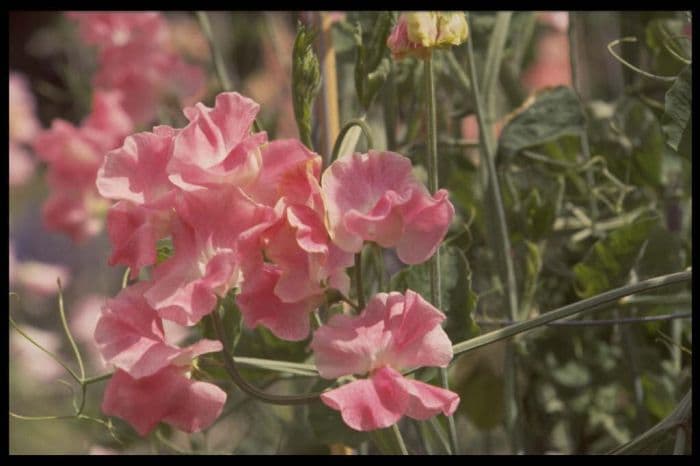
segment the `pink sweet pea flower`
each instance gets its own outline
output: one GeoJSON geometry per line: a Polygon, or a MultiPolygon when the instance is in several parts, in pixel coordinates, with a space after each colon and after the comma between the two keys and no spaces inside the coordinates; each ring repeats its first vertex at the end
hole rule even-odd
{"type": "Polygon", "coordinates": [[[262,324],[280,338],[296,341],[306,338],[309,332],[309,314],[323,302],[325,289],[332,286],[346,294],[350,281],[344,270],[354,262],[352,254],[341,250],[331,242],[325,223],[325,208],[319,182],[321,158],[304,147],[298,140],[272,141],[263,150],[263,167],[259,178],[246,190],[253,198],[269,205],[275,202],[276,221],[255,238],[256,243],[246,242],[243,248],[253,253],[246,255],[247,263],[238,303],[247,326],[262,324]],[[263,256],[272,263],[263,263],[263,256]]]}
{"type": "Polygon", "coordinates": [[[190,190],[202,187],[215,187],[223,184],[243,187],[254,181],[259,174],[262,162],[260,146],[268,140],[265,132],[249,134],[260,105],[235,92],[227,92],[217,95],[214,108],[209,108],[199,102],[193,107],[185,108],[184,112],[190,123],[177,134],[174,141],[173,156],[168,166],[168,171],[171,175],[171,181],[183,189],[190,190]]]}
{"type": "Polygon", "coordinates": [[[432,198],[425,187],[412,175],[412,165],[408,158],[393,152],[370,151],[366,154],[356,154],[336,160],[323,174],[322,187],[328,212],[328,222],[333,242],[347,252],[355,253],[360,251],[364,241],[374,241],[383,247],[396,247],[399,258],[409,265],[423,262],[433,255],[444,236],[454,215],[454,208],[447,198],[448,192],[442,188],[432,198]]]}
{"type": "Polygon", "coordinates": [[[153,286],[144,294],[150,305],[157,309],[161,317],[174,321],[182,325],[193,325],[213,310],[217,295],[222,296],[239,281],[241,258],[245,251],[240,251],[238,245],[239,239],[256,234],[271,222],[274,214],[271,208],[254,202],[235,186],[227,186],[219,189],[205,189],[184,193],[177,201],[176,209],[179,220],[173,229],[174,256],[156,267],[153,273],[153,286]]]}
{"type": "Polygon", "coordinates": [[[193,358],[206,353],[221,351],[221,342],[204,339],[186,348],[179,348],[166,342],[164,329],[160,318],[155,310],[149,306],[143,295],[148,286],[148,282],[141,282],[123,289],[114,299],[107,300],[95,329],[94,338],[106,363],[108,363],[138,379],[152,375],[170,365],[178,365],[188,364],[193,358]]]}
{"type": "Polygon", "coordinates": [[[73,189],[61,187],[54,187],[51,182],[52,179],[50,175],[49,184],[53,190],[42,207],[42,219],[44,224],[48,229],[64,233],[70,237],[74,242],[78,243],[96,235],[102,231],[104,224],[104,217],[109,207],[109,201],[100,197],[94,190],[80,187],[73,189]]]}
{"type": "Polygon", "coordinates": [[[165,43],[167,39],[167,26],[161,15],[156,12],[70,12],[65,15],[78,23],[81,37],[86,43],[97,46],[101,49],[108,49],[114,47],[122,47],[136,42],[142,46],[150,46],[157,47],[165,43]]]}
{"type": "Polygon", "coordinates": [[[106,388],[101,410],[107,415],[120,417],[130,423],[141,436],[145,436],[160,422],[164,422],[188,433],[198,432],[210,426],[220,415],[226,400],[226,393],[214,384],[189,379],[182,368],[170,365],[151,375],[137,379],[119,369],[113,375],[106,388]]]}
{"type": "Polygon", "coordinates": [[[441,412],[450,416],[457,408],[459,397],[456,393],[415,380],[405,378],[400,374],[401,370],[418,366],[446,367],[453,357],[451,342],[440,325],[446,317],[414,291],[407,290],[405,296],[397,292],[377,294],[372,298],[363,312],[358,316],[336,315],[315,332],[311,347],[314,351],[315,362],[321,376],[330,379],[352,374],[369,374],[368,378],[354,381],[322,394],[321,399],[327,406],[340,411],[344,421],[354,430],[365,431],[388,427],[405,415],[422,421],[441,412]]]}
{"type": "Polygon", "coordinates": [[[119,201],[110,210],[107,218],[108,230],[113,249],[109,261],[110,265],[121,264],[131,267],[131,278],[136,277],[142,267],[154,264],[156,260],[156,245],[158,240],[170,234],[170,226],[174,213],[173,209],[178,190],[169,180],[166,168],[172,154],[172,140],[177,131],[167,126],[155,127],[153,133],[143,132],[127,137],[123,146],[108,153],[98,172],[96,184],[100,194],[106,198],[119,201]]]}

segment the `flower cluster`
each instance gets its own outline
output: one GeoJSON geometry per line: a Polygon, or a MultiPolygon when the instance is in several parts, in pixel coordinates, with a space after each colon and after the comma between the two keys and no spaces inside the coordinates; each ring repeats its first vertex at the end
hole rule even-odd
{"type": "Polygon", "coordinates": [[[34,138],[33,147],[38,156],[48,164],[48,182],[51,192],[43,208],[43,219],[47,228],[65,233],[77,243],[102,231],[105,214],[110,205],[94,188],[97,171],[108,151],[121,146],[126,136],[133,132],[135,126],[152,121],[159,102],[171,93],[184,98],[195,98],[203,91],[204,77],[202,70],[186,63],[168,48],[169,38],[167,23],[159,13],[98,13],[82,12],[67,14],[78,22],[82,38],[86,42],[97,46],[99,53],[99,69],[94,79],[95,89],[93,93],[91,113],[78,126],[61,119],[54,120],[50,128],[42,131],[34,138]]]}
{"type": "Polygon", "coordinates": [[[155,117],[158,104],[170,94],[188,105],[201,97],[204,91],[205,77],[201,68],[186,63],[174,49],[175,42],[171,35],[165,18],[158,12],[73,12],[66,15],[77,22],[83,41],[97,47],[99,68],[94,78],[95,88],[118,90],[124,94],[124,109],[137,125],[148,123],[155,117]]]}
{"type": "MultiPolygon", "coordinates": [[[[149,279],[126,288],[105,306],[95,334],[105,360],[119,369],[107,388],[103,409],[132,423],[142,435],[161,419],[189,432],[208,426],[216,417],[226,397],[211,384],[193,381],[185,375],[193,357],[222,348],[208,339],[183,349],[167,343],[162,331],[162,318],[189,328],[215,309],[217,300],[236,287],[238,306],[247,327],[264,326],[281,339],[299,341],[310,335],[310,314],[324,301],[328,288],[347,294],[350,282],[347,271],[365,241],[396,248],[400,259],[409,264],[423,262],[435,253],[455,213],[444,189],[432,196],[412,174],[410,161],[397,153],[373,151],[342,157],[321,174],[321,158],[295,139],[269,141],[265,132],[251,132],[259,105],[238,93],[221,93],[212,109],[200,103],[183,110],[189,122],[183,129],[163,126],[127,137],[122,146],[108,153],[98,173],[96,185],[102,197],[116,201],[108,213],[108,233],[113,246],[110,263],[129,266],[133,277],[149,267],[149,279]],[[170,238],[174,252],[166,260],[158,261],[157,244],[170,238]],[[188,397],[186,409],[177,397],[188,397]]],[[[389,376],[404,389],[404,398],[383,421],[347,422],[355,428],[373,429],[405,414],[421,418],[440,409],[450,413],[456,405],[455,398],[438,391],[421,409],[410,399],[426,387],[396,377],[395,370],[414,363],[444,365],[450,360],[449,341],[439,327],[441,313],[410,292],[404,305],[395,305],[396,294],[376,298],[366,312],[374,319],[386,310],[382,326],[395,342],[376,348],[377,356],[362,369],[378,372],[379,383],[389,376]],[[402,357],[395,352],[410,348],[417,355],[402,357]],[[409,327],[414,315],[422,322],[420,328],[409,327]],[[431,358],[419,355],[440,346],[431,358]]],[[[376,346],[374,340],[367,340],[364,344],[376,346]]]]}

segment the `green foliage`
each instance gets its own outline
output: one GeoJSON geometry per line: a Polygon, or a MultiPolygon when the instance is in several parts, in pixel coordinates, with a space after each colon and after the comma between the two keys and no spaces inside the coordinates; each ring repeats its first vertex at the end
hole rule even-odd
{"type": "Polygon", "coordinates": [[[625,283],[651,230],[659,221],[659,216],[650,211],[640,216],[633,222],[615,230],[594,244],[582,261],[574,266],[576,292],[582,298],[590,297],[625,283]]]}
{"type": "Polygon", "coordinates": [[[676,151],[686,157],[690,157],[691,153],[692,119],[692,73],[691,66],[687,65],[681,72],[674,83],[666,94],[663,130],[667,138],[666,143],[676,151]]]}
{"type": "MultiPolygon", "coordinates": [[[[363,441],[367,440],[367,434],[356,431],[347,426],[342,419],[340,412],[329,408],[319,400],[313,402],[308,405],[307,418],[314,436],[320,443],[329,444],[340,443],[356,447],[363,441]]],[[[335,382],[322,379],[320,379],[312,386],[311,391],[318,392],[330,387],[335,382]]]]}
{"type": "Polygon", "coordinates": [[[565,135],[579,135],[585,126],[585,117],[577,96],[571,88],[560,86],[553,89],[543,91],[536,95],[533,102],[526,102],[519,110],[518,108],[503,130],[499,142],[499,155],[508,159],[521,150],[555,140],[565,135]]]}
{"type": "Polygon", "coordinates": [[[301,140],[310,148],[312,148],[311,139],[312,115],[313,103],[321,85],[321,76],[318,58],[311,47],[315,39],[315,34],[299,23],[297,29],[297,33],[292,52],[292,98],[295,117],[301,140]]]}
{"type": "Polygon", "coordinates": [[[393,15],[389,12],[382,12],[377,15],[370,37],[366,41],[363,37],[361,24],[357,22],[354,37],[357,50],[355,64],[355,86],[359,100],[364,109],[368,110],[374,98],[386,80],[391,68],[391,62],[388,56],[388,49],[385,44],[393,25],[393,15]]]}

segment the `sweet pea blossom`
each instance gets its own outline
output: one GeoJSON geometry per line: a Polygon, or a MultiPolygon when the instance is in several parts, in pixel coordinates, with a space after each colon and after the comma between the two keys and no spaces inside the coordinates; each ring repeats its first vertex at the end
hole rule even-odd
{"type": "Polygon", "coordinates": [[[291,340],[302,340],[309,335],[309,314],[323,302],[326,287],[336,288],[346,293],[350,282],[344,270],[352,264],[352,254],[343,251],[331,242],[325,223],[326,211],[319,183],[321,158],[296,140],[272,141],[263,148],[261,175],[247,190],[252,198],[269,205],[275,204],[276,219],[256,239],[256,243],[247,243],[244,248],[259,252],[248,257],[244,270],[244,279],[238,301],[246,325],[252,327],[258,324],[264,325],[280,338],[291,340]]]}
{"type": "Polygon", "coordinates": [[[397,24],[388,38],[387,44],[396,60],[408,56],[412,56],[423,59],[429,57],[433,48],[460,44],[467,40],[468,34],[468,26],[463,12],[409,12],[401,15],[397,24]]]}
{"type": "Polygon", "coordinates": [[[397,422],[404,415],[421,421],[440,413],[451,415],[457,408],[459,397],[456,393],[401,376],[401,370],[419,366],[447,367],[453,356],[451,343],[440,324],[446,317],[415,292],[408,289],[405,295],[396,292],[376,294],[359,316],[336,315],[315,332],[311,345],[318,370],[322,377],[331,379],[352,374],[360,375],[368,374],[367,378],[356,380],[321,394],[321,401],[331,408],[340,411],[344,421],[354,430],[367,431],[388,427],[397,422]]]}
{"type": "Polygon", "coordinates": [[[346,252],[356,253],[360,251],[364,241],[374,241],[384,248],[396,247],[398,256],[406,264],[415,264],[423,262],[433,255],[444,236],[454,215],[454,208],[447,198],[447,190],[441,189],[431,197],[423,184],[413,175],[411,161],[407,158],[394,152],[369,151],[369,153],[342,157],[329,166],[322,176],[322,188],[327,207],[329,228],[333,242],[346,252]]]}
{"type": "Polygon", "coordinates": [[[130,423],[143,437],[162,421],[190,433],[204,429],[213,423],[220,414],[226,399],[226,394],[215,385],[190,379],[187,374],[192,359],[203,354],[222,350],[221,342],[204,339],[186,348],[179,348],[166,342],[163,324],[156,311],[150,307],[142,295],[148,283],[142,282],[122,290],[116,298],[106,302],[95,330],[95,337],[103,358],[117,369],[106,388],[102,408],[105,414],[121,417],[130,423]]]}

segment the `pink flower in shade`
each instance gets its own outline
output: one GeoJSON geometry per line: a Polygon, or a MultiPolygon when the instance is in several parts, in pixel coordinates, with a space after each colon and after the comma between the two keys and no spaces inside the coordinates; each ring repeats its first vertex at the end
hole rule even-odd
{"type": "Polygon", "coordinates": [[[106,388],[101,410],[107,415],[119,417],[129,422],[141,436],[145,436],[160,422],[164,422],[188,433],[198,432],[210,426],[220,415],[226,400],[226,393],[214,384],[188,379],[182,368],[171,365],[160,370],[152,375],[136,379],[123,370],[116,370],[106,388]]]}
{"type": "Polygon", "coordinates": [[[58,293],[58,289],[57,280],[60,279],[63,289],[70,283],[71,277],[69,269],[63,266],[35,261],[28,261],[24,262],[15,262],[13,273],[15,283],[23,287],[30,292],[45,296],[50,296],[58,293]]]}
{"type": "Polygon", "coordinates": [[[54,120],[50,129],[41,132],[34,141],[34,150],[48,165],[48,182],[52,192],[43,207],[44,222],[48,228],[66,233],[76,241],[80,241],[101,231],[104,219],[109,203],[97,194],[94,179],[107,151],[122,143],[123,139],[133,128],[131,121],[120,106],[121,95],[117,93],[97,91],[93,98],[93,108],[91,113],[79,127],[60,119],[54,120]]]}
{"type": "Polygon", "coordinates": [[[16,72],[10,72],[9,77],[9,136],[10,142],[21,143],[30,143],[32,139],[40,129],[40,124],[35,113],[35,101],[25,77],[21,74],[16,72]]]}
{"type": "Polygon", "coordinates": [[[325,208],[319,184],[321,158],[307,149],[297,140],[272,141],[262,150],[263,167],[259,178],[246,190],[252,198],[268,205],[275,203],[276,220],[258,236],[253,237],[255,243],[245,243],[242,247],[248,251],[242,286],[238,301],[246,326],[262,324],[280,338],[297,341],[306,338],[309,332],[309,314],[322,303],[326,287],[338,288],[345,293],[350,285],[345,269],[353,263],[353,255],[341,250],[331,242],[325,223],[325,208]],[[270,262],[263,264],[263,255],[270,262]]]}
{"type": "Polygon", "coordinates": [[[260,146],[268,140],[265,132],[249,134],[260,105],[236,92],[227,92],[217,95],[214,108],[209,108],[199,102],[193,107],[185,108],[184,112],[189,121],[188,125],[179,132],[175,138],[172,158],[168,166],[171,181],[183,189],[190,190],[202,187],[215,187],[223,184],[243,187],[254,181],[260,172],[262,161],[260,146]]]}
{"type": "Polygon", "coordinates": [[[536,54],[534,62],[524,72],[521,79],[525,87],[532,92],[547,87],[552,87],[560,85],[571,86],[572,82],[570,57],[569,48],[569,40],[566,33],[552,32],[543,36],[538,42],[536,46],[536,54]]]}
{"type": "Polygon", "coordinates": [[[174,213],[173,208],[177,192],[176,187],[169,181],[166,168],[172,154],[172,140],[177,131],[169,127],[161,126],[155,128],[153,133],[144,132],[127,137],[123,146],[108,153],[98,172],[96,184],[98,190],[103,197],[119,201],[110,210],[107,218],[108,230],[113,249],[109,261],[110,265],[121,264],[131,267],[131,277],[136,277],[142,267],[154,264],[156,260],[156,242],[170,233],[170,225],[174,213]]]}
{"type": "Polygon", "coordinates": [[[398,257],[407,264],[414,264],[423,262],[433,255],[444,236],[454,215],[454,208],[447,198],[447,191],[441,189],[432,197],[412,173],[412,167],[409,159],[393,152],[370,151],[366,154],[356,154],[336,160],[322,175],[322,188],[326,203],[329,227],[333,242],[345,251],[355,253],[360,251],[364,241],[374,241],[383,247],[397,247],[398,257]]]}
{"type": "Polygon", "coordinates": [[[19,186],[24,184],[30,179],[34,172],[36,163],[26,148],[22,145],[9,141],[9,182],[10,186],[19,186]]]}
{"type": "Polygon", "coordinates": [[[321,399],[327,406],[340,411],[344,421],[353,429],[365,431],[388,427],[405,415],[418,420],[425,420],[441,412],[451,416],[460,401],[456,393],[415,380],[404,378],[399,371],[418,366],[447,367],[453,355],[451,343],[440,324],[446,317],[414,291],[407,290],[405,296],[397,292],[376,294],[358,317],[337,314],[315,332],[311,346],[314,351],[315,362],[321,376],[330,379],[352,374],[369,374],[368,378],[354,381],[322,394],[321,399]]]}
{"type": "Polygon", "coordinates": [[[176,209],[179,220],[174,227],[172,235],[175,255],[155,268],[153,274],[153,284],[145,294],[149,304],[159,311],[160,316],[183,325],[193,325],[213,310],[217,295],[222,296],[239,281],[242,256],[245,252],[238,249],[239,238],[257,235],[274,217],[272,208],[255,203],[235,186],[226,186],[219,189],[205,189],[184,193],[177,201],[176,209]]]}

